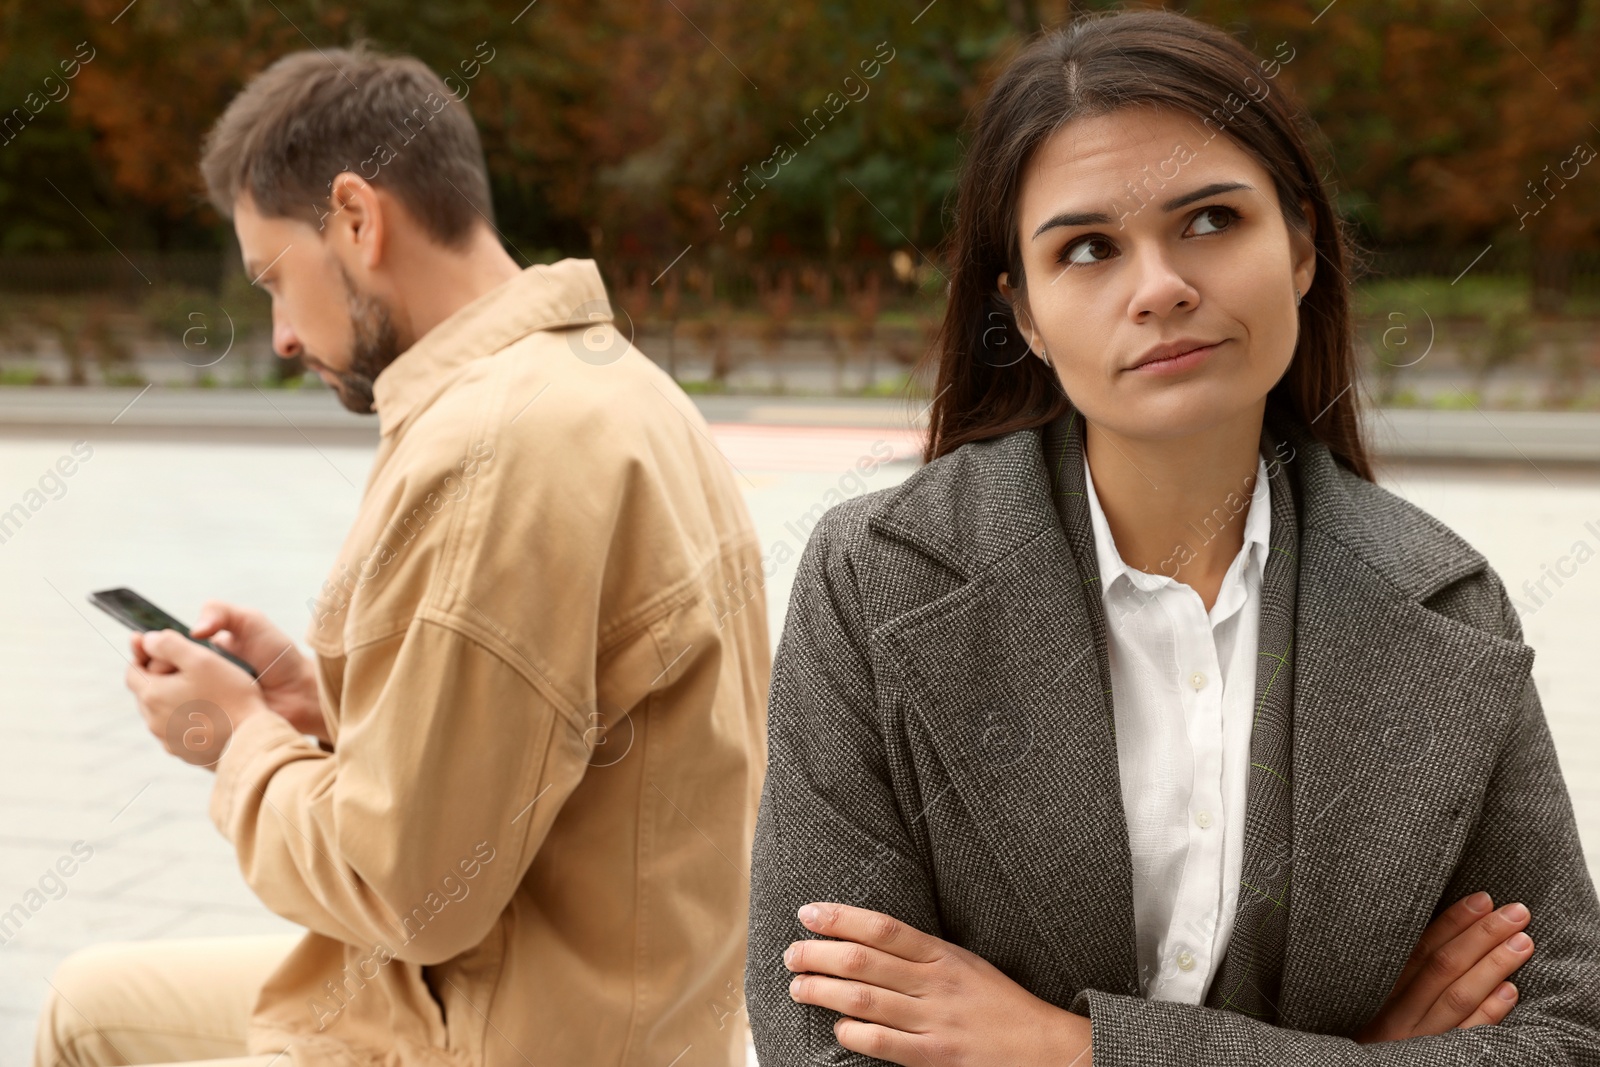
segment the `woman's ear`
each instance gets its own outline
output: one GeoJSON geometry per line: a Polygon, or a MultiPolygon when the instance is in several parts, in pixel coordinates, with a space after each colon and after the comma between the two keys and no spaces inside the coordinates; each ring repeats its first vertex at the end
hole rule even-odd
{"type": "Polygon", "coordinates": [[[1315,245],[1316,219],[1310,199],[1301,198],[1301,214],[1305,221],[1305,230],[1295,226],[1290,227],[1293,287],[1303,296],[1310,291],[1316,268],[1316,249],[1315,245]]]}
{"type": "Polygon", "coordinates": [[[997,281],[999,291],[1011,310],[1015,321],[1032,353],[1050,366],[1048,355],[1032,324],[1031,317],[1028,313],[1024,295],[1017,289],[1010,285],[1008,272],[1001,272],[997,281]]]}

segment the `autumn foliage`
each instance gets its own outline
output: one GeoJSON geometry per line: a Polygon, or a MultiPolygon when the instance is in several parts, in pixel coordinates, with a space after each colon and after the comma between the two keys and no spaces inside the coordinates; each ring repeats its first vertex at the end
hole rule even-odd
{"type": "MultiPolygon", "coordinates": [[[[461,81],[486,143],[502,230],[519,248],[661,256],[662,264],[690,244],[738,253],[939,246],[965,115],[1026,30],[1069,17],[1066,3],[1037,0],[803,0],[611,0],[420,4],[240,0],[226,4],[68,0],[43,7],[2,0],[0,17],[0,252],[105,247],[169,249],[218,247],[227,231],[200,201],[195,160],[201,134],[248,77],[283,52],[366,39],[414,54],[461,81]],[[67,81],[61,63],[93,53],[67,81]]],[[[1600,167],[1588,163],[1600,145],[1595,57],[1600,54],[1600,12],[1575,0],[1220,2],[1195,1],[1186,11],[1232,30],[1261,56],[1290,56],[1272,86],[1305,99],[1323,132],[1340,205],[1372,244],[1527,245],[1550,260],[1600,244],[1600,167]]]]}

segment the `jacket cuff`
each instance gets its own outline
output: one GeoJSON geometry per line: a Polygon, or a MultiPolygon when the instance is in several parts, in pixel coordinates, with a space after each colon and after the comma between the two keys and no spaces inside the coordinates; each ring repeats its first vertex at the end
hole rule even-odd
{"type": "Polygon", "coordinates": [[[233,730],[227,745],[215,765],[216,776],[208,806],[211,819],[226,839],[234,841],[233,816],[241,796],[246,791],[263,790],[272,773],[284,762],[282,750],[287,746],[294,746],[314,755],[320,751],[282,717],[276,713],[263,711],[251,715],[233,730]]]}
{"type": "Polygon", "coordinates": [[[1090,1016],[1092,1055],[1095,1067],[1149,1067],[1153,1065],[1184,1065],[1188,1067],[1215,1067],[1266,1062],[1257,1058],[1258,1051],[1248,1026],[1231,1028],[1209,1026],[1203,1016],[1209,1010],[1182,1003],[1148,999],[1135,995],[1114,994],[1095,989],[1084,989],[1074,997],[1069,1011],[1090,1016]]]}

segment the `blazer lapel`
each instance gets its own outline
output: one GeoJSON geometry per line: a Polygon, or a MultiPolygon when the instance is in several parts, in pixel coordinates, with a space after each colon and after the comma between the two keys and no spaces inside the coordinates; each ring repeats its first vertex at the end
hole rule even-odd
{"type": "MultiPolygon", "coordinates": [[[[944,547],[944,559],[971,577],[961,588],[882,626],[874,635],[900,664],[913,717],[943,761],[960,798],[1058,962],[1049,974],[1029,976],[1034,993],[1064,1006],[1082,988],[1138,992],[1131,863],[1105,679],[1104,652],[1083,609],[1078,586],[1098,579],[1079,572],[1051,507],[1050,489],[1035,434],[1023,432],[983,445],[994,452],[982,478],[970,483],[969,509],[986,529],[965,543],[967,552],[944,547]],[[987,508],[977,496],[1010,496],[987,508]]],[[[923,523],[892,513],[877,524],[932,549],[923,523]]]]}
{"type": "Polygon", "coordinates": [[[1485,633],[1423,606],[1429,595],[1487,566],[1482,557],[1441,526],[1399,532],[1417,513],[1395,514],[1391,540],[1372,540],[1385,529],[1381,509],[1405,506],[1386,494],[1358,504],[1336,485],[1332,459],[1326,449],[1302,441],[1307,500],[1296,621],[1293,775],[1294,879],[1283,973],[1280,1025],[1321,1033],[1352,1034],[1377,1012],[1439,902],[1489,778],[1498,740],[1519,703],[1534,660],[1530,647],[1485,633]]]}

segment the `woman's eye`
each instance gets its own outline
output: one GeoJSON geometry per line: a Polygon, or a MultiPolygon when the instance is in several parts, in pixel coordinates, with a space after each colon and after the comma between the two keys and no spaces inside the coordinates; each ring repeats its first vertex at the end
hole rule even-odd
{"type": "Polygon", "coordinates": [[[1190,228],[1203,227],[1195,231],[1199,234],[1212,233],[1218,232],[1229,227],[1239,216],[1233,209],[1223,206],[1212,206],[1202,210],[1196,216],[1190,228]],[[1204,229],[1207,225],[1211,229],[1204,229]]]}
{"type": "MultiPolygon", "coordinates": [[[[1058,257],[1058,262],[1069,265],[1089,265],[1107,260],[1118,254],[1116,247],[1108,238],[1098,235],[1090,235],[1075,240],[1065,247],[1058,257]]],[[[1201,236],[1220,232],[1232,226],[1242,216],[1233,208],[1222,205],[1214,205],[1203,209],[1195,215],[1186,233],[1201,236]]]]}
{"type": "Polygon", "coordinates": [[[1059,262],[1071,264],[1088,264],[1102,261],[1110,257],[1115,248],[1105,237],[1093,236],[1081,239],[1070,244],[1065,248],[1059,258],[1059,262]]]}

